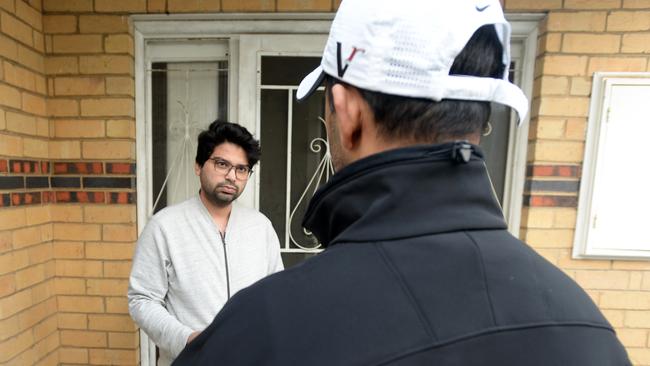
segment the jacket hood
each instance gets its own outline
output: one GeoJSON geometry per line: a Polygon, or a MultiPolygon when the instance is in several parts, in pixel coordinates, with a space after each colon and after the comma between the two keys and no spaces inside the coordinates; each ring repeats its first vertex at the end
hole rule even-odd
{"type": "Polygon", "coordinates": [[[463,230],[496,229],[507,228],[500,206],[494,194],[480,147],[463,142],[450,143],[402,148],[379,153],[352,163],[333,176],[331,180],[319,189],[311,200],[303,221],[303,226],[312,232],[325,247],[340,242],[360,242],[392,240],[423,235],[463,230]]]}

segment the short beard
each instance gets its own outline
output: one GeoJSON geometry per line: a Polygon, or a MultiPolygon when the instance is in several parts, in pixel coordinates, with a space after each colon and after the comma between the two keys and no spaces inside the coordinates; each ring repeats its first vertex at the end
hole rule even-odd
{"type": "Polygon", "coordinates": [[[237,190],[234,195],[225,195],[218,192],[219,188],[226,185],[237,187],[236,185],[223,183],[217,185],[213,191],[204,190],[205,196],[211,203],[218,207],[225,207],[229,205],[239,197],[240,193],[238,187],[237,190]]]}

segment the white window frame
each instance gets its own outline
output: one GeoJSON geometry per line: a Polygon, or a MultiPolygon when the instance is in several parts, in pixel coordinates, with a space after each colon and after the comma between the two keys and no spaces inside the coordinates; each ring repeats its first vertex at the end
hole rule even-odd
{"type": "Polygon", "coordinates": [[[592,229],[595,225],[598,203],[597,198],[594,194],[598,183],[598,177],[607,173],[599,162],[603,161],[603,149],[607,136],[606,125],[611,107],[611,88],[618,85],[650,85],[650,72],[598,72],[594,74],[588,123],[585,145],[585,150],[580,187],[576,227],[574,238],[573,255],[574,259],[650,260],[650,248],[646,250],[627,249],[619,247],[597,248],[591,244],[593,240],[593,235],[592,229]]]}
{"type": "MultiPolygon", "coordinates": [[[[229,118],[243,125],[256,135],[257,131],[258,102],[246,96],[256,93],[257,84],[250,74],[239,73],[239,57],[251,50],[240,50],[239,36],[243,34],[328,34],[334,13],[232,13],[221,14],[134,15],[130,17],[134,26],[136,110],[136,158],[137,189],[140,194],[137,201],[138,234],[147,222],[151,205],[148,195],[152,186],[149,166],[151,159],[151,146],[144,142],[152,141],[146,123],[151,106],[147,101],[146,72],[147,67],[144,55],[145,45],[148,40],[228,39],[230,56],[229,65],[229,91],[233,97],[229,98],[229,118]]],[[[503,208],[510,232],[517,236],[519,235],[525,176],[529,116],[520,127],[510,129],[508,152],[510,159],[506,172],[504,203],[503,208]]],[[[511,14],[506,16],[512,27],[512,40],[522,42],[524,49],[521,88],[531,101],[539,21],[544,18],[544,14],[511,14]]],[[[247,190],[241,198],[246,202],[256,206],[259,201],[259,182],[256,176],[253,190],[247,190]]],[[[141,365],[155,365],[155,347],[141,347],[141,365]]],[[[148,344],[148,337],[141,331],[141,344],[148,344]]]]}

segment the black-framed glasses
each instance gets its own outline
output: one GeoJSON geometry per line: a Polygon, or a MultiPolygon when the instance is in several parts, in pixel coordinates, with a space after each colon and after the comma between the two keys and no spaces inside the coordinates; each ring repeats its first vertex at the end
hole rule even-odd
{"type": "Polygon", "coordinates": [[[235,172],[235,177],[240,180],[244,180],[248,179],[253,170],[247,165],[234,165],[230,162],[226,160],[219,158],[210,158],[213,164],[214,168],[216,172],[224,175],[228,175],[233,168],[235,172]]]}

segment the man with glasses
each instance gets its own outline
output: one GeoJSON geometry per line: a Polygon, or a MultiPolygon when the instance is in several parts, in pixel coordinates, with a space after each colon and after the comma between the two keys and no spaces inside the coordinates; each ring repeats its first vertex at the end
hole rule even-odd
{"type": "Polygon", "coordinates": [[[235,201],[241,195],[260,156],[259,142],[242,126],[217,120],[199,135],[195,171],[200,181],[201,188],[197,196],[179,204],[165,208],[150,219],[138,240],[130,278],[128,296],[130,313],[134,320],[160,348],[159,365],[168,365],[184,347],[204,329],[233,294],[268,275],[283,269],[278,238],[269,220],[256,210],[239,205],[235,201]]]}

